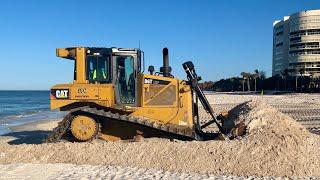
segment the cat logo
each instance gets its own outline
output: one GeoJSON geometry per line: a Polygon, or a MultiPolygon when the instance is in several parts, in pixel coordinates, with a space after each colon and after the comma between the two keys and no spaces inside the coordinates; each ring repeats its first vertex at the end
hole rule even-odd
{"type": "Polygon", "coordinates": [[[56,90],[55,95],[57,99],[65,99],[69,98],[69,90],[56,90]]]}

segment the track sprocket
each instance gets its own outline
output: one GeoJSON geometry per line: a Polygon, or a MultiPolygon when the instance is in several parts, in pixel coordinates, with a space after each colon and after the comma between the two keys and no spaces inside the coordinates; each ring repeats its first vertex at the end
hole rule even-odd
{"type": "Polygon", "coordinates": [[[99,126],[97,122],[92,118],[87,116],[81,115],[77,115],[72,121],[70,127],[72,135],[78,140],[81,141],[88,141],[94,139],[98,134],[99,130],[99,126]]]}

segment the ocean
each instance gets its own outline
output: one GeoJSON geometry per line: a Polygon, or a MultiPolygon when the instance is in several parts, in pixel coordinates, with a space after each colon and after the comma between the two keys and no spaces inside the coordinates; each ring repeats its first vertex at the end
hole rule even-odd
{"type": "Polygon", "coordinates": [[[64,117],[64,113],[57,111],[51,111],[49,106],[50,102],[49,95],[50,91],[0,91],[0,136],[10,132],[10,127],[13,126],[20,125],[32,122],[42,121],[56,119],[64,117]]]}

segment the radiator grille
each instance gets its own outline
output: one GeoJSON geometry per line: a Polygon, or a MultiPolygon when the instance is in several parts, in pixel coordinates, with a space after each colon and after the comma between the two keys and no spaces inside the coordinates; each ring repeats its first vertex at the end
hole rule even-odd
{"type": "Polygon", "coordinates": [[[176,86],[174,85],[168,85],[154,84],[150,84],[149,89],[149,91],[144,93],[144,102],[148,102],[145,104],[149,106],[158,105],[174,105],[174,104],[176,100],[176,86]]]}

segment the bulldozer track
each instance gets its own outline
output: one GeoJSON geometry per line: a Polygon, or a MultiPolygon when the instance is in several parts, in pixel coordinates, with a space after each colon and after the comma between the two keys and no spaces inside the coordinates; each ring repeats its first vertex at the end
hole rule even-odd
{"type": "Polygon", "coordinates": [[[49,135],[47,139],[44,140],[45,143],[51,143],[59,141],[65,135],[69,128],[72,120],[75,116],[71,114],[67,114],[63,119],[63,120],[59,122],[57,127],[53,129],[53,132],[49,135]]]}
{"type": "Polygon", "coordinates": [[[190,138],[195,138],[195,135],[193,129],[186,127],[177,125],[167,124],[160,124],[153,121],[151,119],[145,118],[132,117],[125,114],[122,115],[118,113],[114,113],[110,111],[106,111],[103,109],[98,109],[94,107],[84,106],[85,107],[81,107],[70,110],[70,113],[64,117],[64,118],[53,131],[48,137],[45,141],[47,143],[52,143],[57,142],[65,136],[69,130],[72,119],[76,116],[72,115],[77,112],[83,112],[98,116],[109,119],[108,118],[125,122],[132,123],[152,128],[169,133],[176,135],[184,136],[190,138]]]}

